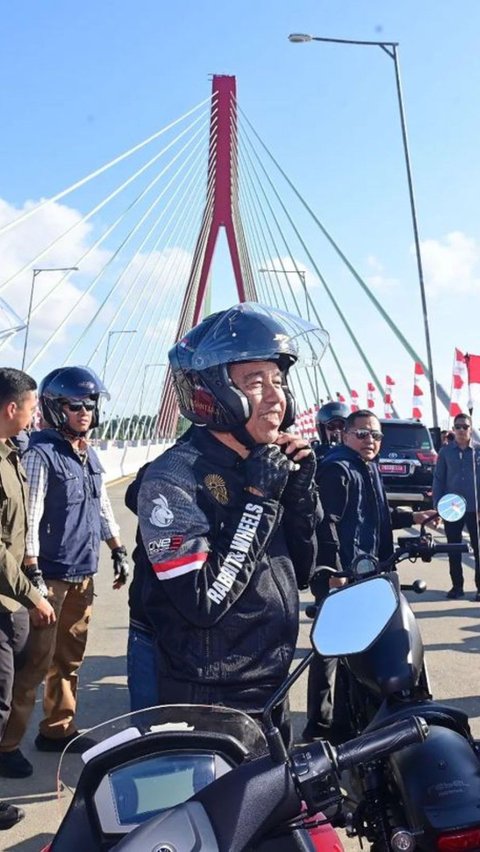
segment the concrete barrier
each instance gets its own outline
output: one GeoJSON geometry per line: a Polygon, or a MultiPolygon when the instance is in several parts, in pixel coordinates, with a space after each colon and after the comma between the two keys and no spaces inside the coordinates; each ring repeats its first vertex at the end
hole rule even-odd
{"type": "Polygon", "coordinates": [[[105,479],[107,483],[128,475],[135,474],[143,464],[154,459],[172,445],[173,441],[159,440],[141,440],[109,441],[93,440],[92,444],[105,471],[105,479]]]}

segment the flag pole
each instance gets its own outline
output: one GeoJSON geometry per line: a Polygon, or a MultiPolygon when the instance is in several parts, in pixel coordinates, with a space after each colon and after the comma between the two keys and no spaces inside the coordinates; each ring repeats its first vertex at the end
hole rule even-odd
{"type": "MultiPolygon", "coordinates": [[[[478,494],[477,471],[478,464],[477,459],[477,448],[472,439],[471,441],[472,457],[472,470],[474,489],[475,512],[476,524],[477,542],[480,542],[480,519],[478,494]]],[[[467,368],[468,389],[469,393],[468,406],[470,417],[473,423],[473,411],[474,407],[471,389],[470,376],[470,354],[465,352],[465,360],[467,368]]],[[[472,435],[476,435],[475,431],[472,426],[472,435]]]]}
{"type": "Polygon", "coordinates": [[[468,389],[469,396],[468,401],[468,409],[471,418],[473,414],[473,402],[471,389],[470,378],[470,371],[469,367],[470,361],[470,354],[465,352],[465,360],[467,369],[468,389]]]}
{"type": "Polygon", "coordinates": [[[456,360],[456,349],[454,346],[454,358],[452,366],[451,388],[450,397],[450,401],[448,409],[448,417],[447,428],[450,429],[451,413],[451,409],[453,396],[454,382],[454,371],[456,360]]]}

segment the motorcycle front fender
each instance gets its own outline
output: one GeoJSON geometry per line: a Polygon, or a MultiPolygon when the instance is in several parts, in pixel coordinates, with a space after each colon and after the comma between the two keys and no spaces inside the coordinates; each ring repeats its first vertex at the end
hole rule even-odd
{"type": "Polygon", "coordinates": [[[470,744],[461,734],[448,728],[432,724],[425,742],[408,747],[391,755],[389,761],[394,783],[398,789],[399,799],[403,804],[407,826],[418,835],[418,846],[422,849],[436,848],[435,839],[438,835],[457,829],[480,826],[480,760],[470,744]]]}

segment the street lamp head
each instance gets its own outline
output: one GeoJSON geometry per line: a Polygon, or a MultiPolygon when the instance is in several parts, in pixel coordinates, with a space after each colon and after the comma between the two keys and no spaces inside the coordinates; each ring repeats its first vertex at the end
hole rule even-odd
{"type": "Polygon", "coordinates": [[[80,267],[74,266],[69,267],[51,267],[33,268],[33,272],[36,274],[47,271],[61,272],[74,271],[78,271],[80,267]]]}
{"type": "Polygon", "coordinates": [[[309,42],[314,40],[313,36],[308,34],[298,33],[293,33],[288,36],[288,40],[293,43],[300,43],[309,42]]]}

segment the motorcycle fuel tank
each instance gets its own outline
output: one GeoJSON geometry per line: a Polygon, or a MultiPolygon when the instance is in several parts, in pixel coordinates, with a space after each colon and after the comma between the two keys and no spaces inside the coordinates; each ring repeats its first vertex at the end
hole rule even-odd
{"type": "Polygon", "coordinates": [[[347,658],[347,664],[355,679],[364,685],[375,694],[384,697],[403,690],[412,689],[418,681],[423,662],[423,642],[414,616],[404,596],[400,594],[400,605],[384,631],[373,645],[366,651],[347,658]]]}
{"type": "Polygon", "coordinates": [[[389,762],[410,829],[423,834],[423,840],[418,839],[419,848],[433,848],[430,844],[437,835],[480,825],[480,760],[465,738],[453,730],[431,724],[425,743],[409,746],[390,755],[389,762]]]}

